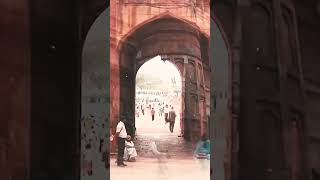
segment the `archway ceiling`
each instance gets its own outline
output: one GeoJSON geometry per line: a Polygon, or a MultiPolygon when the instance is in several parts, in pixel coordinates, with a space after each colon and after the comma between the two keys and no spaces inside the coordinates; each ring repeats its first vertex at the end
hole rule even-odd
{"type": "Polygon", "coordinates": [[[193,34],[194,35],[201,41],[199,42],[204,42],[206,46],[208,44],[208,40],[206,36],[193,26],[197,26],[194,24],[189,24],[173,17],[169,16],[166,16],[161,18],[145,24],[136,30],[122,41],[124,43],[128,45],[132,46],[136,49],[138,49],[139,43],[144,39],[148,37],[153,34],[163,32],[163,33],[173,31],[182,31],[193,34]]]}

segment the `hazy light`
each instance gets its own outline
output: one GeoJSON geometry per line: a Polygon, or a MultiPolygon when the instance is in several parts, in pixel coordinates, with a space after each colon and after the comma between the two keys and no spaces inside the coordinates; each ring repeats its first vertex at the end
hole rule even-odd
{"type": "Polygon", "coordinates": [[[177,135],[181,134],[179,126],[180,122],[181,100],[181,94],[182,86],[180,73],[176,66],[169,61],[163,61],[160,56],[156,56],[145,63],[141,66],[137,73],[136,78],[136,98],[138,104],[144,100],[144,102],[140,105],[146,106],[146,101],[154,105],[155,109],[155,120],[151,122],[151,114],[150,109],[145,109],[145,115],[142,115],[141,111],[136,109],[136,112],[139,112],[140,116],[138,118],[136,115],[136,122],[137,132],[141,134],[168,134],[168,124],[164,124],[164,114],[161,116],[159,116],[159,111],[158,102],[167,104],[173,106],[175,110],[177,115],[176,120],[176,126],[173,132],[177,135]]]}
{"type": "Polygon", "coordinates": [[[177,83],[182,83],[180,82],[181,80],[179,70],[171,62],[167,61],[162,61],[160,56],[157,56],[148,61],[144,64],[142,66],[138,71],[137,76],[138,76],[141,74],[157,76],[161,77],[162,81],[163,80],[171,81],[171,78],[175,78],[175,79],[177,83]]]}

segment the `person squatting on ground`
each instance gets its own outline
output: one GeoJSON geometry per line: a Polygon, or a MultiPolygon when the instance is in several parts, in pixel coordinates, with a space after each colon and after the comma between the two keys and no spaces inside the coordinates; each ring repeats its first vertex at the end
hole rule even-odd
{"type": "Polygon", "coordinates": [[[123,167],[127,165],[123,163],[123,159],[125,146],[125,141],[127,137],[127,134],[125,126],[126,119],[124,118],[122,118],[118,123],[116,129],[116,136],[118,149],[117,160],[117,165],[123,167]]]}
{"type": "Polygon", "coordinates": [[[136,148],[135,150],[134,144],[130,135],[128,135],[126,140],[125,143],[124,158],[124,160],[131,162],[135,162],[136,161],[137,153],[136,148]]]}
{"type": "Polygon", "coordinates": [[[169,125],[169,129],[172,134],[173,132],[175,121],[176,115],[173,107],[171,107],[171,111],[169,112],[169,116],[168,120],[170,124],[169,125]]]}
{"type": "Polygon", "coordinates": [[[204,133],[201,138],[198,142],[194,153],[194,156],[200,165],[202,170],[205,172],[207,172],[208,169],[210,169],[210,161],[206,161],[209,160],[210,160],[210,152],[211,150],[210,141],[205,133],[204,133]]]}
{"type": "Polygon", "coordinates": [[[199,159],[210,159],[210,152],[211,150],[210,141],[207,136],[206,133],[204,133],[201,138],[198,142],[196,146],[195,153],[194,151],[194,156],[199,159]]]}

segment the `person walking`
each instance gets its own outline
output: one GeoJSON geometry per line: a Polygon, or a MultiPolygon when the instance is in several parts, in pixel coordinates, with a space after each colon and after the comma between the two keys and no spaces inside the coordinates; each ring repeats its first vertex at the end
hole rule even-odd
{"type": "Polygon", "coordinates": [[[176,115],[173,107],[172,105],[171,110],[169,113],[169,124],[170,122],[169,128],[171,133],[173,133],[173,132],[175,121],[176,115]]]}
{"type": "Polygon", "coordinates": [[[151,111],[152,121],[154,121],[155,111],[153,107],[151,111]]]}
{"type": "Polygon", "coordinates": [[[161,105],[161,110],[160,108],[161,113],[161,117],[164,113],[164,105],[161,105]]]}
{"type": "Polygon", "coordinates": [[[118,123],[116,129],[116,133],[118,149],[117,164],[118,166],[122,167],[127,166],[127,165],[123,163],[123,159],[125,146],[125,141],[127,137],[127,132],[125,126],[126,118],[122,117],[122,118],[118,123]]]}
{"type": "Polygon", "coordinates": [[[142,114],[144,117],[144,114],[145,108],[143,104],[141,107],[142,114]]]}
{"type": "Polygon", "coordinates": [[[165,125],[168,121],[168,115],[169,111],[167,103],[164,109],[165,117],[165,125]]]}
{"type": "Polygon", "coordinates": [[[136,116],[139,117],[139,107],[137,107],[136,112],[136,116]]]}
{"type": "Polygon", "coordinates": [[[159,116],[162,116],[161,111],[161,105],[162,104],[158,103],[158,112],[159,116]]]}

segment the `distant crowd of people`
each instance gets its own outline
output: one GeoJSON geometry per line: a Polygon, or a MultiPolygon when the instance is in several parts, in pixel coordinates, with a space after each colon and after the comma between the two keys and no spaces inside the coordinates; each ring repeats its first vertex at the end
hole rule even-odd
{"type": "Polygon", "coordinates": [[[151,120],[153,121],[155,120],[156,108],[158,112],[158,116],[161,117],[164,115],[164,120],[165,124],[169,123],[169,129],[171,133],[173,133],[176,116],[177,116],[173,106],[171,105],[166,104],[163,102],[155,105],[155,103],[145,105],[144,103],[140,103],[136,104],[136,108],[135,113],[136,113],[136,117],[144,116],[146,113],[146,109],[150,112],[151,116],[151,120]]]}

